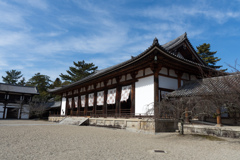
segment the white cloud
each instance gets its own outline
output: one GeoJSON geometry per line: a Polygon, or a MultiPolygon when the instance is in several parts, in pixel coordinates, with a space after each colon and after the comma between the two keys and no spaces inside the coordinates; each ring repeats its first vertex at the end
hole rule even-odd
{"type": "Polygon", "coordinates": [[[25,24],[24,16],[28,15],[27,14],[27,11],[19,9],[19,8],[10,4],[6,3],[2,1],[0,1],[0,13],[1,17],[0,20],[1,28],[4,28],[8,30],[13,28],[18,29],[28,29],[29,26],[25,24]]]}
{"type": "Polygon", "coordinates": [[[194,4],[196,5],[184,6],[176,6],[176,5],[165,7],[159,7],[159,6],[152,8],[152,7],[139,12],[139,14],[148,17],[160,19],[174,22],[178,23],[180,21],[184,21],[193,17],[198,18],[203,18],[200,16],[204,16],[204,17],[209,19],[214,20],[219,23],[224,23],[228,20],[232,18],[239,18],[240,16],[240,12],[238,11],[232,11],[227,9],[225,10],[219,10],[210,6],[204,5],[200,6],[202,5],[194,4]]]}
{"type": "Polygon", "coordinates": [[[20,4],[28,5],[35,8],[39,9],[44,10],[48,9],[48,5],[46,1],[44,0],[23,0],[25,1],[19,0],[14,0],[18,3],[22,3],[20,4]]]}

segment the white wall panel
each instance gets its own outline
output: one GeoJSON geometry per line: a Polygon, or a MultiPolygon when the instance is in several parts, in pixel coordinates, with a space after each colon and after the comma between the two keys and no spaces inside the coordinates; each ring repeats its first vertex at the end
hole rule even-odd
{"type": "Polygon", "coordinates": [[[194,75],[191,75],[190,78],[190,80],[196,80],[198,78],[194,75]]]}
{"type": "Polygon", "coordinates": [[[135,83],[135,113],[140,114],[145,114],[148,108],[147,109],[147,105],[148,105],[154,102],[154,80],[153,76],[150,76],[145,78],[139,79],[139,81],[135,83]]]}
{"type": "Polygon", "coordinates": [[[62,98],[61,111],[61,115],[65,115],[66,105],[66,98],[64,97],[62,98]]]}
{"type": "Polygon", "coordinates": [[[121,77],[120,82],[126,81],[125,80],[125,75],[121,75],[123,76],[121,77]]]}
{"type": "Polygon", "coordinates": [[[29,113],[23,112],[22,111],[21,118],[22,119],[29,119],[29,113]]]}
{"type": "Polygon", "coordinates": [[[167,68],[163,67],[162,67],[159,73],[166,75],[168,75],[168,71],[167,68]]]}
{"type": "Polygon", "coordinates": [[[151,69],[152,68],[146,68],[145,71],[145,75],[148,75],[153,73],[151,69]]]}
{"type": "Polygon", "coordinates": [[[187,73],[183,73],[182,77],[180,78],[187,80],[189,80],[189,74],[187,73]]]}
{"type": "Polygon", "coordinates": [[[178,88],[178,80],[176,79],[171,78],[162,76],[159,76],[159,87],[169,89],[173,89],[174,90],[178,88]]]}
{"type": "Polygon", "coordinates": [[[169,71],[169,75],[175,77],[177,77],[177,75],[173,69],[170,69],[169,71]]]}
{"type": "Polygon", "coordinates": [[[138,71],[138,74],[136,75],[136,77],[140,77],[143,76],[143,70],[138,71]]]}
{"type": "Polygon", "coordinates": [[[127,78],[125,79],[130,80],[132,79],[132,78],[130,74],[127,74],[127,78]]]}
{"type": "Polygon", "coordinates": [[[4,108],[3,104],[0,104],[0,119],[3,118],[3,113],[4,109],[3,106],[4,108]]]}
{"type": "Polygon", "coordinates": [[[29,119],[29,105],[23,105],[21,117],[21,119],[29,119]]]}
{"type": "Polygon", "coordinates": [[[4,111],[4,107],[3,109],[4,106],[2,105],[4,104],[0,105],[0,111],[4,111]]]}

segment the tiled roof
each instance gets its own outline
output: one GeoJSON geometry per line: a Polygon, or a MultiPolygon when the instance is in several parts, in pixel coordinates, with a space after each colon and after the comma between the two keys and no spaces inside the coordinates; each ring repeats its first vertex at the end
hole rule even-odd
{"type": "Polygon", "coordinates": [[[221,77],[205,78],[200,80],[190,81],[185,84],[181,87],[175,91],[172,92],[167,95],[168,98],[180,97],[191,96],[211,95],[211,94],[220,93],[226,94],[227,93],[240,92],[240,74],[232,74],[234,75],[220,76],[221,77]]]}
{"type": "Polygon", "coordinates": [[[185,40],[187,39],[187,35],[185,32],[184,34],[169,42],[161,46],[167,50],[171,50],[172,49],[181,43],[185,40]]]}
{"type": "Polygon", "coordinates": [[[39,94],[37,89],[36,87],[24,86],[12,85],[10,84],[0,83],[0,91],[7,92],[19,93],[32,94],[39,94]]]}
{"type": "Polygon", "coordinates": [[[161,46],[158,42],[158,40],[156,37],[153,41],[152,45],[145,50],[145,51],[138,55],[126,61],[116,65],[100,70],[97,71],[89,76],[82,79],[78,81],[63,87],[59,88],[50,89],[47,91],[52,92],[60,91],[64,89],[65,89],[81,84],[99,77],[113,72],[126,66],[131,64],[135,62],[139,59],[147,55],[147,53],[155,47],[165,52],[166,54],[167,55],[179,61],[196,66],[200,66],[204,68],[211,69],[213,69],[204,64],[195,63],[195,62],[185,59],[182,57],[178,56],[173,53],[169,52],[168,49],[172,48],[178,45],[185,40],[187,40],[187,35],[185,32],[184,34],[173,40],[161,46]]]}

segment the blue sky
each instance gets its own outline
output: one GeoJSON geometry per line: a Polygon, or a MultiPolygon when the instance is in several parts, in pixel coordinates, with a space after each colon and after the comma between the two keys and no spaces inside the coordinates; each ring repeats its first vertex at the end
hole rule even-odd
{"type": "Polygon", "coordinates": [[[223,68],[228,68],[228,64],[234,65],[236,59],[240,58],[239,47],[240,43],[240,0],[191,0],[174,0],[176,1],[167,0],[163,1],[159,0],[103,0],[99,1],[71,0],[0,0],[0,76],[6,76],[5,71],[13,69],[21,71],[27,80],[33,76],[37,72],[50,76],[53,81],[61,73],[65,73],[68,68],[73,65],[73,61],[77,61],[84,60],[89,63],[92,62],[102,69],[129,59],[139,54],[149,47],[156,36],[159,40],[161,45],[177,37],[186,32],[191,43],[195,47],[203,43],[211,43],[211,51],[218,51],[216,56],[223,59],[217,65],[223,65],[223,68]]]}

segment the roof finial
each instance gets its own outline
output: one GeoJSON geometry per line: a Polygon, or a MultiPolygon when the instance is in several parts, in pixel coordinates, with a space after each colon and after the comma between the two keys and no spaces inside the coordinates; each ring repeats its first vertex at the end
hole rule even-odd
{"type": "Polygon", "coordinates": [[[153,45],[157,45],[155,44],[159,45],[158,41],[159,40],[155,37],[153,41],[153,45]]]}

